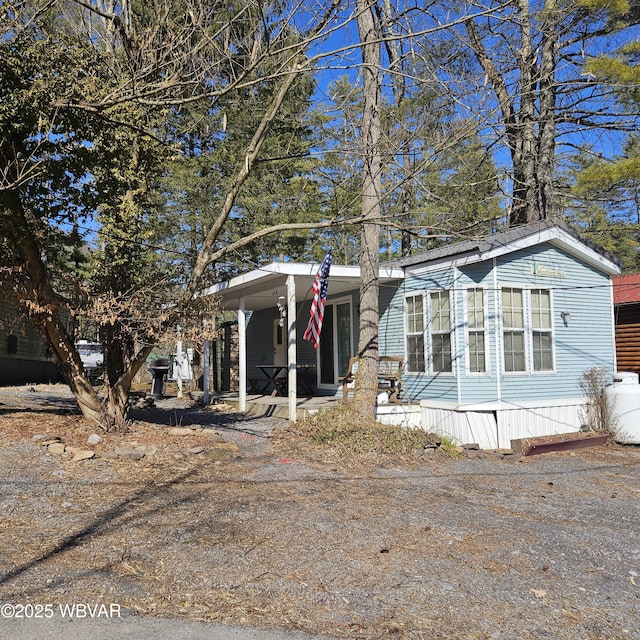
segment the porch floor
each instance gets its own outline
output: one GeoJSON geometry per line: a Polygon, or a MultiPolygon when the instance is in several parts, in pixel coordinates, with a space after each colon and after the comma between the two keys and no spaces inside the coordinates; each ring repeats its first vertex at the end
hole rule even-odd
{"type": "MultiPolygon", "coordinates": [[[[287,419],[289,415],[289,397],[279,397],[263,394],[247,394],[247,407],[246,412],[253,415],[280,417],[287,419]]],[[[322,409],[327,409],[335,405],[342,400],[340,396],[323,395],[325,396],[298,397],[296,402],[298,419],[303,418],[322,409]]],[[[238,392],[228,392],[218,393],[212,392],[210,399],[210,404],[223,403],[239,407],[240,400],[238,392]]]]}

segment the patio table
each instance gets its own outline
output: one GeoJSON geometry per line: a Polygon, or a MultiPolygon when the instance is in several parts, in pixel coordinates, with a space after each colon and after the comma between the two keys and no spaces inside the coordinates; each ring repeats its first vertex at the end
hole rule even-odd
{"type": "Polygon", "coordinates": [[[262,393],[266,393],[266,392],[271,384],[273,387],[272,396],[285,396],[287,392],[287,378],[280,376],[281,372],[287,370],[287,365],[265,364],[261,364],[256,367],[263,373],[267,380],[262,389],[262,393]]]}
{"type": "MultiPolygon", "coordinates": [[[[280,374],[288,369],[288,365],[263,364],[256,366],[264,375],[266,380],[261,392],[265,394],[271,384],[273,387],[272,396],[287,396],[287,377],[280,374]]],[[[315,369],[315,365],[304,364],[300,364],[295,367],[300,374],[297,378],[298,385],[303,392],[309,396],[313,396],[314,386],[314,380],[311,371],[315,369]]]]}

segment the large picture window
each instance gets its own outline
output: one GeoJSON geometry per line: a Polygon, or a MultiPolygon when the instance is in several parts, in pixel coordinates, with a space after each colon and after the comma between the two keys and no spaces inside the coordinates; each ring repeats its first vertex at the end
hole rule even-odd
{"type": "Polygon", "coordinates": [[[505,372],[525,372],[531,369],[535,372],[550,371],[554,370],[551,291],[546,289],[534,289],[530,291],[508,287],[502,289],[502,319],[504,368],[505,372]],[[531,363],[527,368],[527,354],[531,363]],[[527,314],[526,305],[530,308],[527,314]]]}

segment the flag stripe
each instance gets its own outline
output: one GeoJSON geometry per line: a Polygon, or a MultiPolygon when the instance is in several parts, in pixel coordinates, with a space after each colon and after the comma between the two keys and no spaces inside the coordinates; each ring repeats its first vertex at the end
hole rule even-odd
{"type": "Polygon", "coordinates": [[[314,295],[311,306],[309,323],[303,335],[303,339],[311,341],[314,347],[317,348],[319,343],[324,314],[325,304],[328,287],[328,279],[332,258],[331,249],[325,257],[311,288],[314,295]]]}

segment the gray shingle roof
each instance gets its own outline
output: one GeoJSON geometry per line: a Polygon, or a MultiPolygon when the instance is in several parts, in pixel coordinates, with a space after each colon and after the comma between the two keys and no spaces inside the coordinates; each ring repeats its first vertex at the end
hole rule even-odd
{"type": "Polygon", "coordinates": [[[595,243],[579,234],[563,222],[544,220],[511,228],[507,230],[476,239],[472,239],[437,247],[428,251],[417,254],[396,259],[388,262],[388,266],[407,267],[419,264],[424,264],[448,258],[460,257],[466,254],[474,254],[481,255],[543,232],[549,229],[558,228],[569,234],[579,242],[621,267],[621,261],[614,255],[595,243]]]}

